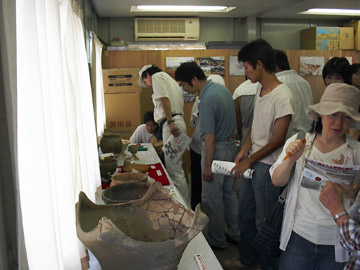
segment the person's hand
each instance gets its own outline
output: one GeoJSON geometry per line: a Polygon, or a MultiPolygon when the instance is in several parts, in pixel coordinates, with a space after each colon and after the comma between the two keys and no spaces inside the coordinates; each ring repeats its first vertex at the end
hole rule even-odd
{"type": "Polygon", "coordinates": [[[237,155],[235,159],[235,163],[237,164],[243,160],[248,156],[248,153],[244,151],[245,152],[241,151],[237,154],[237,155]]]}
{"type": "Polygon", "coordinates": [[[170,127],[170,132],[174,137],[178,137],[179,136],[181,132],[180,129],[175,126],[174,123],[172,123],[168,126],[170,127]]]}
{"type": "Polygon", "coordinates": [[[212,180],[212,176],[211,167],[209,166],[205,166],[204,170],[203,171],[203,180],[206,181],[210,181],[212,180]]]}
{"type": "Polygon", "coordinates": [[[306,142],[307,141],[301,140],[296,140],[292,142],[291,142],[286,149],[286,152],[288,157],[284,159],[288,159],[291,162],[296,162],[298,159],[303,153],[305,148],[306,142]]]}
{"type": "Polygon", "coordinates": [[[347,198],[351,199],[355,199],[360,189],[360,185],[358,184],[347,185],[345,184],[339,183],[338,186],[341,190],[343,194],[344,197],[347,198]]]}
{"type": "Polygon", "coordinates": [[[337,183],[333,183],[329,181],[328,181],[325,186],[322,190],[319,197],[320,202],[329,210],[332,215],[334,215],[344,210],[343,199],[343,192],[339,185],[337,183]]]}
{"type": "Polygon", "coordinates": [[[244,172],[251,167],[252,164],[253,163],[248,160],[250,159],[246,159],[237,164],[231,169],[230,173],[234,175],[235,178],[238,178],[243,177],[244,172]]]}

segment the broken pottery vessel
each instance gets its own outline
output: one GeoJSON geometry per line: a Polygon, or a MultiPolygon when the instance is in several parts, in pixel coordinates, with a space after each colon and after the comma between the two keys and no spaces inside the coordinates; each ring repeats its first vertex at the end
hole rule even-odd
{"type": "Polygon", "coordinates": [[[77,214],[76,224],[78,238],[88,247],[98,260],[103,270],[113,269],[136,270],[171,270],[176,269],[184,251],[189,242],[204,228],[208,221],[208,217],[197,207],[195,213],[172,198],[167,189],[163,188],[160,183],[156,182],[151,184],[143,183],[134,183],[115,186],[113,188],[129,185],[147,185],[148,189],[143,197],[124,203],[101,205],[97,205],[91,202],[82,191],[79,195],[79,201],[76,206],[77,214]]]}
{"type": "Polygon", "coordinates": [[[116,185],[128,183],[145,182],[147,182],[147,175],[140,172],[136,173],[134,172],[125,172],[123,173],[116,173],[111,176],[111,180],[112,180],[110,185],[111,187],[116,185]]]}
{"type": "Polygon", "coordinates": [[[102,200],[107,204],[115,204],[127,202],[141,199],[148,192],[149,188],[149,184],[147,183],[136,183],[134,186],[134,183],[124,183],[124,184],[112,186],[104,190],[103,194],[102,195],[102,200]]]}

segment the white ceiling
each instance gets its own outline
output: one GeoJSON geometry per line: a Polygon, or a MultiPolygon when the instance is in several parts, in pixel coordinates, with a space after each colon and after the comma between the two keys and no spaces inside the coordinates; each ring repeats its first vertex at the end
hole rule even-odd
{"type": "Polygon", "coordinates": [[[360,0],[274,0],[225,0],[221,1],[217,0],[182,0],[180,5],[223,5],[237,7],[237,8],[225,14],[213,13],[178,13],[173,15],[161,13],[131,13],[130,10],[131,5],[150,4],[165,4],[163,5],[179,4],[179,1],[171,0],[157,0],[153,1],[141,0],[91,0],[97,13],[98,17],[118,17],[155,16],[180,16],[203,17],[220,17],[243,18],[250,16],[254,16],[258,18],[308,19],[338,19],[343,20],[360,19],[360,17],[329,16],[307,15],[300,15],[296,13],[312,8],[333,8],[360,9],[360,0]]]}

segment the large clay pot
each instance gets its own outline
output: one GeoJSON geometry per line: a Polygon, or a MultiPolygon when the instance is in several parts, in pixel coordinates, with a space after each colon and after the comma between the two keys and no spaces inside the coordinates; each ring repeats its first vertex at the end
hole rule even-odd
{"type": "Polygon", "coordinates": [[[113,186],[121,184],[130,183],[143,182],[147,182],[147,175],[142,173],[128,172],[124,172],[126,173],[117,173],[111,176],[111,181],[112,179],[110,186],[113,186]]]}
{"type": "Polygon", "coordinates": [[[117,154],[122,152],[122,141],[121,137],[119,133],[104,133],[104,134],[100,142],[101,151],[104,153],[113,153],[117,154]]]}
{"type": "MultiPolygon", "coordinates": [[[[121,269],[126,270],[172,270],[176,268],[188,243],[200,232],[208,222],[207,216],[201,212],[198,206],[195,212],[178,203],[160,183],[154,182],[142,198],[125,203],[105,205],[96,205],[89,200],[83,192],[79,193],[79,201],[76,206],[77,214],[77,234],[79,238],[91,251],[96,256],[103,270],[121,269]]],[[[144,185],[138,182],[131,185],[144,185]]]]}

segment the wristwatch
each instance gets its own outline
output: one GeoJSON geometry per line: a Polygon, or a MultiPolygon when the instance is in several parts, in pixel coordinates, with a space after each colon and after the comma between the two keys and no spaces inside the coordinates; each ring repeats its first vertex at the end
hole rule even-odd
{"type": "Polygon", "coordinates": [[[348,214],[345,210],[343,211],[342,211],[338,213],[335,215],[334,216],[334,220],[336,223],[338,219],[346,215],[348,215],[348,214]]]}
{"type": "Polygon", "coordinates": [[[173,119],[169,120],[167,120],[167,124],[170,125],[170,124],[175,122],[175,120],[173,119]]]}

